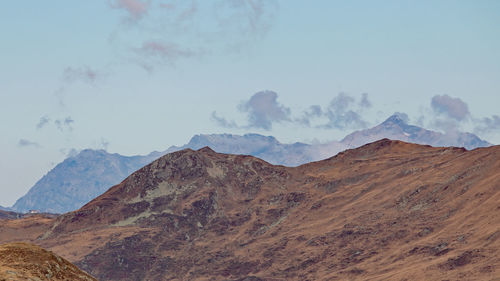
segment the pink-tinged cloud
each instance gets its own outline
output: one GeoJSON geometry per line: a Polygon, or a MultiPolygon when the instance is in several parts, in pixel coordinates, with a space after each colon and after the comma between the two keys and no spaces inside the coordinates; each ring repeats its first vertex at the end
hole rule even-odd
{"type": "Polygon", "coordinates": [[[82,66],[84,67],[68,67],[64,69],[63,76],[64,81],[68,83],[79,81],[93,84],[98,79],[99,75],[96,71],[87,66],[82,66]]]}
{"type": "Polygon", "coordinates": [[[179,58],[186,58],[194,56],[196,53],[188,49],[184,49],[175,44],[171,43],[166,43],[158,41],[148,41],[143,43],[141,47],[136,49],[137,54],[148,61],[152,60],[157,63],[165,63],[170,64],[179,58]]]}
{"type": "Polygon", "coordinates": [[[145,16],[148,12],[151,2],[151,1],[144,2],[139,0],[116,0],[112,1],[109,1],[111,7],[117,9],[122,9],[126,11],[129,15],[131,19],[137,20],[140,19],[145,16]]]}

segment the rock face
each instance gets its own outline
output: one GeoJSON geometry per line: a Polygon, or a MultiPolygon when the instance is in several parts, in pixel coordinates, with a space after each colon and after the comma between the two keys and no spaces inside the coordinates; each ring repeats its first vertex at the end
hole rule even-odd
{"type": "Polygon", "coordinates": [[[65,281],[69,280],[76,281],[96,281],[96,279],[79,269],[74,265],[62,258],[37,246],[24,243],[13,243],[9,244],[0,245],[0,280],[38,280],[65,281]]]}
{"type": "Polygon", "coordinates": [[[37,210],[42,212],[55,213],[63,213],[77,209],[101,194],[111,186],[117,184],[133,172],[154,160],[161,155],[157,153],[153,153],[147,156],[138,156],[128,157],[117,154],[110,154],[102,150],[92,150],[88,149],[80,152],[78,155],[68,158],[59,164],[33,186],[26,195],[17,200],[12,209],[18,212],[27,212],[30,210],[37,210]]]}
{"type": "MultiPolygon", "coordinates": [[[[101,280],[493,280],[500,277],[500,206],[500,147],[496,146],[468,151],[461,148],[437,148],[384,139],[361,147],[343,152],[332,158],[296,167],[274,166],[262,160],[249,156],[219,154],[206,147],[196,151],[188,149],[166,155],[134,173],[129,177],[80,209],[32,227],[28,233],[37,237],[34,241],[66,258],[101,280]]],[[[9,220],[9,224],[0,223],[0,242],[15,223],[9,220]]],[[[22,220],[16,226],[20,236],[22,220]]]]}

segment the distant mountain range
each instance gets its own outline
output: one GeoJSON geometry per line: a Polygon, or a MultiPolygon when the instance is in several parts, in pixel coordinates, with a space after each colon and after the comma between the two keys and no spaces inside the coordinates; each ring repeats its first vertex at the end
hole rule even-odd
{"type": "Polygon", "coordinates": [[[110,187],[120,182],[133,172],[161,156],[176,151],[188,148],[196,150],[206,146],[211,147],[214,151],[223,153],[253,155],[275,165],[295,166],[314,161],[325,159],[347,149],[357,147],[384,138],[434,146],[455,146],[470,149],[492,145],[471,133],[461,133],[453,135],[449,135],[424,129],[416,126],[410,125],[397,115],[393,115],[381,124],[372,128],[355,132],[347,136],[341,141],[334,141],[322,144],[307,144],[303,143],[283,144],[273,137],[256,134],[235,135],[225,134],[195,135],[185,146],[173,146],[162,152],[154,152],[146,156],[135,156],[129,157],[116,154],[110,154],[103,150],[83,150],[78,155],[68,158],[59,164],[33,186],[26,195],[20,198],[11,209],[18,212],[26,212],[30,210],[38,210],[43,212],[62,213],[78,209],[86,203],[104,192],[110,187]]]}
{"type": "Polygon", "coordinates": [[[334,155],[339,152],[349,148],[349,146],[339,142],[333,142],[326,144],[322,144],[314,145],[298,142],[291,144],[284,144],[278,141],[275,137],[256,134],[235,135],[229,134],[211,134],[207,135],[197,135],[192,138],[188,144],[180,147],[174,146],[169,148],[165,153],[169,153],[188,148],[195,150],[208,146],[217,152],[234,154],[251,155],[262,159],[272,164],[288,166],[298,166],[302,164],[327,158],[334,155]]]}
{"type": "Polygon", "coordinates": [[[480,147],[485,147],[493,145],[488,142],[481,139],[475,135],[470,133],[461,133],[461,132],[445,134],[425,129],[420,127],[407,124],[399,115],[395,114],[379,125],[369,129],[354,132],[344,138],[341,142],[349,147],[354,148],[384,138],[409,142],[419,144],[429,145],[437,147],[447,147],[451,146],[456,147],[463,147],[469,150],[480,147]]]}
{"type": "Polygon", "coordinates": [[[120,182],[133,172],[162,155],[156,151],[146,156],[135,156],[129,157],[116,154],[110,154],[103,150],[95,150],[87,149],[82,151],[77,155],[66,159],[50,171],[44,176],[29,190],[27,194],[17,200],[12,209],[18,212],[27,212],[30,210],[38,210],[43,212],[56,213],[61,213],[80,208],[86,203],[102,193],[110,187],[120,182]]]}
{"type": "Polygon", "coordinates": [[[13,209],[5,207],[1,206],[0,205],[0,210],[5,211],[10,211],[13,209]]]}

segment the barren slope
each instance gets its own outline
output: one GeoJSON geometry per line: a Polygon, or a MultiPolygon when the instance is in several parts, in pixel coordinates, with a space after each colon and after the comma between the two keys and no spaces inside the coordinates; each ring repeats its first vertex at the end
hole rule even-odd
{"type": "MultiPolygon", "coordinates": [[[[272,165],[253,157],[219,154],[205,148],[198,151],[185,150],[164,156],[138,171],[77,211],[60,216],[36,242],[67,258],[102,280],[240,280],[253,275],[256,280],[500,280],[500,170],[500,147],[483,148],[470,151],[458,148],[437,148],[387,140],[382,140],[340,154],[330,159],[292,168],[272,165]]],[[[0,240],[5,239],[2,235],[9,226],[0,226],[0,240]]]]}
{"type": "Polygon", "coordinates": [[[41,280],[64,281],[68,280],[77,281],[95,281],[96,279],[79,269],[71,263],[52,253],[34,245],[23,243],[0,244],[0,280],[41,280]]]}

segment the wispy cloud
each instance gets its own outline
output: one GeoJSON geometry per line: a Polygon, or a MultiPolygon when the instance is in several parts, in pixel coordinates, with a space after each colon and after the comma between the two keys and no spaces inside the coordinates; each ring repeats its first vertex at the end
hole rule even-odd
{"type": "Polygon", "coordinates": [[[135,20],[139,20],[148,14],[148,10],[150,9],[151,5],[151,1],[129,0],[108,0],[110,7],[114,9],[119,9],[125,11],[127,14],[127,19],[137,21],[135,20]]]}
{"type": "Polygon", "coordinates": [[[101,75],[94,69],[91,68],[87,66],[81,66],[79,67],[66,67],[63,71],[63,81],[66,83],[71,83],[79,81],[91,84],[95,83],[97,79],[99,79],[101,75]]]}
{"type": "Polygon", "coordinates": [[[68,117],[61,119],[56,119],[54,122],[54,123],[59,131],[63,132],[66,131],[72,131],[73,129],[72,125],[74,122],[74,120],[70,117],[68,115],[68,117]]]}
{"type": "Polygon", "coordinates": [[[149,71],[153,70],[155,65],[162,65],[166,64],[171,65],[175,63],[178,59],[183,58],[191,57],[197,54],[193,51],[179,46],[174,43],[169,43],[157,41],[148,41],[143,43],[141,47],[134,50],[137,55],[140,56],[138,60],[143,67],[149,71]]]}
{"type": "Polygon", "coordinates": [[[37,130],[38,129],[41,129],[47,125],[50,121],[50,118],[46,115],[44,116],[42,116],[39,121],[36,125],[37,130]]]}
{"type": "Polygon", "coordinates": [[[363,93],[362,96],[361,101],[360,99],[359,106],[362,108],[367,108],[367,109],[372,107],[372,103],[371,102],[368,98],[368,94],[367,93],[363,93]]]}
{"type": "Polygon", "coordinates": [[[60,107],[66,107],[66,98],[70,89],[72,84],[77,83],[82,83],[86,84],[90,86],[96,86],[97,83],[104,80],[107,74],[85,65],[83,66],[69,66],[63,69],[61,77],[61,82],[58,88],[53,92],[56,98],[60,107]]]}
{"type": "Polygon", "coordinates": [[[211,115],[211,120],[215,122],[218,126],[225,128],[236,128],[240,127],[236,124],[236,122],[231,120],[227,120],[226,118],[218,116],[215,110],[211,115]]]}
{"type": "Polygon", "coordinates": [[[122,54],[127,61],[135,63],[150,72],[162,66],[173,66],[176,60],[212,55],[234,53],[254,43],[267,34],[274,21],[274,12],[278,9],[277,0],[223,0],[211,1],[189,0],[151,1],[129,0],[108,0],[109,6],[114,9],[125,11],[127,15],[126,20],[112,34],[110,42],[121,45],[117,49],[126,51],[122,54]],[[139,32],[141,40],[138,44],[128,40],[133,32],[139,32]]]}
{"type": "Polygon", "coordinates": [[[21,147],[30,147],[39,148],[42,146],[36,142],[25,139],[20,139],[18,143],[18,146],[21,147]]]}

